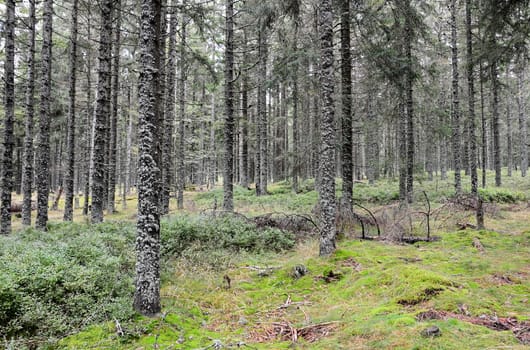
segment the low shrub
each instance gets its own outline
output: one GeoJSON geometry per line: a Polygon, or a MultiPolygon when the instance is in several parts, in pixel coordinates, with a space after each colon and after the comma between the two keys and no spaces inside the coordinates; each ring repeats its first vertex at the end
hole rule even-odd
{"type": "Polygon", "coordinates": [[[76,224],[63,224],[53,226],[49,232],[44,233],[30,229],[5,237],[1,237],[0,254],[0,338],[11,339],[17,344],[16,348],[24,348],[22,338],[42,337],[52,339],[91,323],[113,318],[124,319],[133,316],[131,304],[134,267],[134,231],[131,225],[104,224],[92,227],[76,224]]]}
{"type": "Polygon", "coordinates": [[[483,189],[479,189],[479,193],[482,198],[485,202],[496,203],[516,203],[520,201],[525,201],[526,197],[523,192],[512,191],[507,189],[497,188],[487,188],[483,189]]]}
{"type": "MultiPolygon", "coordinates": [[[[195,251],[210,252],[217,251],[238,252],[242,251],[249,252],[261,252],[272,251],[276,252],[292,248],[294,244],[294,236],[290,233],[270,228],[263,229],[257,228],[255,224],[245,219],[230,215],[223,215],[218,217],[206,216],[176,216],[165,221],[162,226],[162,255],[168,257],[193,256],[195,251]]],[[[206,254],[199,254],[202,258],[206,254]]]]}

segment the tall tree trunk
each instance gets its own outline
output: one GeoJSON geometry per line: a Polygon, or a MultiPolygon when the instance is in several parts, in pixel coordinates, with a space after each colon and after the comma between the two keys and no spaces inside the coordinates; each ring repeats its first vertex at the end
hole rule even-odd
{"type": "MultiPolygon", "coordinates": [[[[165,112],[162,151],[162,183],[163,187],[161,197],[161,214],[169,214],[170,193],[173,177],[173,138],[175,115],[175,89],[176,69],[177,53],[176,48],[177,24],[177,12],[175,8],[171,8],[170,12],[168,53],[166,77],[166,110],[165,112]]],[[[173,0],[171,5],[176,5],[177,1],[173,0]]]]}
{"type": "Polygon", "coordinates": [[[73,221],[73,215],[74,183],[75,157],[75,151],[76,113],[75,109],[76,101],[76,81],[77,47],[78,23],[78,0],[73,0],[72,8],[71,21],[70,46],[69,96],[67,132],[67,150],[66,169],[64,185],[65,193],[65,204],[63,220],[66,221],[73,221]]]}
{"type": "MultiPolygon", "coordinates": [[[[520,160],[521,176],[525,178],[527,173],[528,167],[528,145],[527,138],[528,140],[527,129],[527,120],[525,112],[525,108],[523,94],[524,68],[525,66],[521,63],[519,63],[520,67],[518,68],[517,77],[517,101],[518,111],[519,133],[519,156],[520,160]]],[[[524,58],[519,58],[522,60],[524,58]]]]}
{"type": "Polygon", "coordinates": [[[160,180],[160,169],[156,161],[157,157],[156,143],[159,141],[160,101],[158,82],[160,71],[160,19],[161,7],[160,0],[142,0],[140,47],[139,103],[139,151],[138,174],[139,187],[136,251],[137,255],[134,303],[134,309],[145,316],[154,316],[160,312],[160,233],[159,194],[157,190],[157,184],[160,180]]]}
{"type": "MultiPolygon", "coordinates": [[[[179,82],[179,113],[180,117],[179,126],[179,134],[177,150],[177,208],[180,210],[184,208],[183,195],[185,184],[185,159],[184,161],[185,154],[184,150],[185,144],[185,121],[186,115],[185,106],[186,84],[186,71],[187,67],[186,50],[186,38],[187,20],[183,13],[181,23],[181,32],[180,59],[179,82]]],[[[186,0],[182,0],[183,9],[186,5],[186,0]]]]}
{"type": "Polygon", "coordinates": [[[133,121],[132,116],[130,112],[131,104],[131,85],[128,81],[127,88],[127,118],[128,122],[127,126],[126,147],[126,154],[125,177],[125,193],[128,194],[130,193],[131,183],[132,173],[131,175],[132,147],[132,141],[133,121]]]}
{"type": "Polygon", "coordinates": [[[94,132],[93,155],[92,194],[91,219],[92,223],[98,223],[103,221],[103,216],[104,200],[107,194],[105,187],[105,170],[106,166],[105,162],[107,127],[107,116],[109,115],[111,107],[111,88],[110,84],[112,55],[111,54],[112,16],[112,8],[114,1],[110,0],[103,0],[100,5],[102,25],[100,29],[98,79],[94,132]]]}
{"type": "Polygon", "coordinates": [[[457,9],[456,8],[456,0],[451,0],[450,6],[451,10],[451,44],[452,80],[452,105],[451,109],[452,129],[452,143],[455,189],[456,194],[460,194],[462,192],[461,179],[461,159],[460,134],[461,130],[460,125],[459,96],[459,88],[458,79],[459,79],[458,66],[457,29],[456,16],[457,9]]]}
{"type": "Polygon", "coordinates": [[[342,111],[341,119],[342,119],[342,183],[342,200],[347,209],[352,209],[353,173],[353,164],[352,133],[353,129],[352,118],[352,79],[350,37],[350,0],[340,0],[341,18],[341,85],[342,111]]]}
{"type": "Polygon", "coordinates": [[[513,143],[512,145],[513,140],[512,119],[511,111],[510,107],[510,103],[509,100],[506,106],[506,117],[507,149],[507,163],[508,177],[512,177],[513,159],[513,143]]]}
{"type": "Polygon", "coordinates": [[[36,184],[38,193],[37,198],[37,211],[36,228],[40,230],[46,231],[48,219],[48,201],[50,185],[49,178],[50,173],[49,168],[50,157],[49,130],[51,118],[50,116],[51,90],[52,41],[52,28],[53,0],[47,0],[44,2],[43,23],[43,38],[41,56],[42,65],[41,80],[41,96],[39,126],[39,133],[37,155],[37,161],[38,167],[36,184]]]}
{"type": "Polygon", "coordinates": [[[266,101],[267,89],[266,85],[267,79],[268,44],[267,39],[267,29],[265,24],[260,21],[259,36],[258,42],[259,48],[259,70],[258,93],[258,140],[259,146],[258,150],[259,156],[259,174],[255,174],[259,177],[259,186],[258,195],[266,195],[268,191],[267,189],[268,175],[268,134],[267,130],[268,126],[267,117],[267,106],[266,101]]]}
{"type": "Polygon", "coordinates": [[[33,161],[34,157],[33,140],[34,107],[35,79],[35,27],[36,19],[35,0],[29,0],[29,17],[28,21],[29,33],[29,50],[27,60],[27,78],[25,112],[25,129],[23,163],[22,186],[23,199],[22,208],[22,224],[25,226],[31,226],[32,194],[33,172],[33,161]]]}
{"type": "Polygon", "coordinates": [[[14,111],[15,91],[14,87],[15,55],[15,0],[6,0],[6,6],[5,37],[5,59],[4,70],[5,88],[4,92],[5,100],[4,134],[3,145],[2,164],[0,178],[1,201],[0,222],[0,234],[11,234],[11,199],[13,187],[13,158],[12,160],[14,145],[14,111]]]}
{"type": "MultiPolygon", "coordinates": [[[[243,73],[241,89],[241,123],[240,121],[241,129],[241,150],[240,159],[241,157],[240,168],[241,186],[248,188],[249,186],[249,130],[248,99],[248,92],[249,88],[248,75],[247,73],[243,73]]],[[[246,52],[247,44],[246,31],[244,31],[243,52],[243,64],[248,65],[248,58],[246,52]]]]}
{"type": "Polygon", "coordinates": [[[473,54],[472,31],[471,0],[466,0],[465,7],[466,5],[466,25],[467,63],[468,100],[469,121],[468,125],[469,129],[469,144],[470,148],[469,159],[471,182],[471,193],[477,196],[478,192],[477,158],[476,120],[475,113],[475,99],[474,76],[474,59],[473,54]]]}
{"type": "Polygon", "coordinates": [[[321,0],[320,5],[319,31],[320,37],[320,84],[322,100],[322,111],[320,125],[321,142],[319,172],[320,172],[319,191],[319,203],[321,214],[320,231],[320,256],[330,255],[336,248],[336,237],[335,214],[336,207],[335,200],[335,136],[334,103],[333,98],[334,88],[333,65],[333,16],[331,0],[321,0]]]}
{"type": "Polygon", "coordinates": [[[234,207],[233,200],[233,165],[234,161],[233,156],[234,134],[234,87],[233,75],[234,65],[233,42],[233,28],[234,24],[233,17],[233,0],[226,0],[226,10],[225,47],[225,56],[224,79],[225,115],[224,138],[225,148],[223,172],[223,210],[228,211],[233,211],[234,207]]]}
{"type": "MultiPolygon", "coordinates": [[[[293,149],[292,182],[292,189],[294,193],[297,193],[299,188],[299,175],[300,171],[299,158],[299,145],[300,141],[299,132],[299,99],[298,76],[299,67],[298,66],[298,58],[294,63],[292,81],[293,79],[293,89],[292,93],[293,105],[293,149]]],[[[295,30],[293,44],[295,53],[298,53],[298,39],[299,27],[298,23],[295,23],[295,30]]],[[[287,115],[283,114],[283,118],[287,121],[287,115]]],[[[288,148],[285,148],[284,154],[288,153],[288,148]]],[[[282,95],[282,99],[286,97],[282,95]]],[[[287,131],[287,128],[283,129],[287,131]]]]}
{"type": "Polygon", "coordinates": [[[407,157],[407,120],[406,116],[405,109],[404,93],[400,91],[399,94],[398,109],[397,113],[398,119],[398,125],[397,132],[399,147],[399,153],[398,157],[399,161],[399,196],[400,200],[404,202],[407,198],[407,165],[406,161],[407,157]]]}
{"type": "Polygon", "coordinates": [[[499,85],[498,76],[497,63],[494,59],[494,61],[490,62],[490,71],[492,86],[492,115],[493,137],[493,152],[494,160],[495,180],[495,184],[497,187],[501,186],[501,161],[500,138],[500,134],[499,101],[499,85]]]}
{"type": "Polygon", "coordinates": [[[413,69],[412,50],[413,31],[411,15],[408,13],[411,9],[410,0],[406,0],[405,34],[405,52],[407,64],[407,70],[405,79],[406,101],[407,129],[407,199],[408,203],[412,203],[413,199],[413,184],[414,162],[415,149],[414,130],[413,87],[414,73],[413,69]]]}
{"type": "Polygon", "coordinates": [[[117,136],[118,114],[118,97],[120,93],[120,86],[119,82],[120,74],[120,52],[121,48],[120,44],[121,38],[121,0],[115,0],[114,5],[114,13],[116,14],[115,23],[115,35],[113,43],[112,89],[112,108],[110,118],[110,133],[108,161],[108,189],[107,210],[108,214],[114,213],[115,209],[116,177],[117,136]]]}
{"type": "MultiPolygon", "coordinates": [[[[87,48],[86,55],[86,70],[87,90],[86,117],[85,140],[85,173],[84,196],[83,215],[87,216],[89,212],[90,182],[91,182],[93,151],[92,143],[93,127],[92,118],[93,120],[92,95],[92,67],[91,50],[87,48]]],[[[89,12],[87,19],[87,38],[90,42],[91,36],[91,20],[91,15],[89,12]]]]}
{"type": "Polygon", "coordinates": [[[482,154],[482,188],[486,187],[487,160],[488,159],[487,155],[488,151],[487,144],[487,133],[485,113],[484,108],[485,104],[484,97],[484,78],[482,73],[483,69],[482,61],[481,60],[479,65],[480,89],[481,111],[481,138],[482,146],[481,144],[482,154]]]}

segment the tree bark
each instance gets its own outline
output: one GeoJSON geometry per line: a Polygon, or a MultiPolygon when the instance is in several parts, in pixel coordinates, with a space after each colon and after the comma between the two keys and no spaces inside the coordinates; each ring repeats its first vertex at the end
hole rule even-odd
{"type": "Polygon", "coordinates": [[[268,180],[268,130],[266,97],[267,93],[266,83],[267,81],[267,68],[268,54],[267,29],[265,24],[260,21],[259,36],[258,40],[259,50],[259,70],[258,93],[258,134],[259,172],[255,175],[259,177],[259,184],[256,188],[259,196],[268,194],[267,184],[268,180]]]}
{"type": "Polygon", "coordinates": [[[350,0],[341,0],[340,5],[341,11],[340,15],[341,21],[341,85],[342,113],[341,117],[342,121],[342,190],[342,200],[347,209],[352,209],[353,173],[353,162],[352,158],[353,154],[352,143],[353,134],[352,105],[352,80],[350,36],[350,0]]]}
{"type": "Polygon", "coordinates": [[[35,29],[36,19],[35,0],[29,0],[29,17],[28,21],[29,33],[29,50],[27,60],[27,68],[28,66],[27,77],[25,115],[25,129],[24,146],[23,161],[22,188],[23,197],[22,210],[22,224],[25,226],[31,226],[32,194],[33,172],[33,162],[34,158],[33,139],[34,108],[35,78],[35,29]]]}
{"type": "Polygon", "coordinates": [[[462,192],[461,179],[461,159],[460,134],[461,130],[460,125],[459,96],[459,89],[458,56],[457,40],[456,5],[456,0],[451,0],[450,6],[451,10],[451,52],[452,74],[452,104],[451,108],[452,130],[452,143],[455,189],[457,195],[462,192]]]}
{"type": "MultiPolygon", "coordinates": [[[[175,117],[175,91],[176,69],[177,56],[176,45],[177,28],[178,22],[176,9],[172,8],[170,13],[169,26],[169,35],[168,52],[166,78],[166,101],[165,99],[166,108],[165,112],[162,151],[162,177],[161,214],[165,215],[169,213],[170,192],[172,186],[174,165],[173,160],[173,137],[175,117]]],[[[177,1],[173,0],[172,5],[176,5],[177,1]]]]}
{"type": "Polygon", "coordinates": [[[501,161],[500,138],[500,132],[499,103],[499,86],[497,66],[497,62],[495,60],[490,63],[490,76],[492,84],[492,109],[493,143],[494,168],[495,172],[495,184],[497,187],[501,186],[501,161]]]}
{"type": "Polygon", "coordinates": [[[38,167],[36,184],[38,193],[37,198],[37,211],[36,228],[43,231],[47,230],[48,214],[49,180],[50,173],[49,168],[50,157],[49,130],[51,118],[50,116],[51,90],[52,40],[52,30],[53,0],[47,0],[44,2],[43,23],[43,38],[41,56],[42,63],[41,80],[41,96],[39,126],[39,133],[37,155],[37,161],[38,167]]]}
{"type": "MultiPolygon", "coordinates": [[[[187,67],[186,50],[186,30],[187,20],[183,13],[181,23],[181,32],[180,59],[179,82],[179,113],[180,117],[179,126],[179,134],[177,150],[177,209],[181,210],[184,208],[183,195],[185,184],[185,153],[184,149],[185,145],[185,123],[186,113],[185,106],[186,84],[186,71],[187,67]]],[[[186,0],[182,0],[183,9],[186,5],[186,0]]]]}
{"type": "Polygon", "coordinates": [[[110,118],[110,132],[108,161],[108,188],[107,213],[111,214],[115,212],[116,175],[117,136],[118,114],[118,97],[120,93],[120,52],[121,48],[120,44],[121,38],[121,0],[115,0],[114,5],[114,12],[116,15],[115,22],[113,48],[112,79],[112,108],[110,118]]]}
{"type": "Polygon", "coordinates": [[[138,174],[139,187],[136,251],[137,255],[134,303],[135,310],[145,316],[154,316],[160,312],[160,233],[159,194],[157,190],[160,172],[157,162],[156,145],[159,140],[158,128],[160,108],[160,99],[158,81],[160,74],[160,19],[161,7],[160,0],[142,0],[140,47],[139,101],[139,151],[138,174]]]}
{"type": "Polygon", "coordinates": [[[75,108],[76,102],[76,86],[77,46],[78,24],[78,0],[73,0],[71,18],[70,48],[69,87],[69,95],[68,118],[67,125],[68,129],[67,134],[67,149],[66,170],[64,182],[65,196],[65,204],[63,221],[73,221],[73,215],[74,182],[75,164],[75,150],[76,114],[75,108]]]}
{"type": "Polygon", "coordinates": [[[233,72],[234,68],[233,39],[234,32],[233,7],[233,0],[226,0],[225,56],[224,79],[225,115],[224,138],[224,144],[225,148],[223,172],[223,210],[228,211],[233,211],[234,207],[233,200],[233,167],[234,159],[233,155],[234,137],[234,89],[233,72]]]}
{"type": "Polygon", "coordinates": [[[476,122],[475,109],[475,99],[474,76],[474,59],[473,54],[472,29],[471,0],[466,0],[466,33],[467,55],[467,74],[468,90],[469,132],[469,144],[470,148],[469,159],[471,182],[471,192],[474,196],[478,194],[477,156],[476,122]]]}
{"type": "Polygon", "coordinates": [[[320,175],[319,182],[319,204],[321,213],[320,234],[320,256],[330,255],[336,249],[335,202],[335,133],[334,106],[333,95],[334,91],[333,62],[333,16],[331,0],[322,0],[320,3],[319,32],[320,36],[320,85],[322,100],[322,109],[320,125],[321,144],[319,170],[320,175]]]}
{"type": "MultiPolygon", "coordinates": [[[[521,177],[526,177],[528,168],[528,149],[527,120],[525,112],[525,108],[523,95],[524,69],[524,65],[521,63],[519,63],[520,67],[518,68],[517,77],[517,102],[518,112],[519,134],[519,153],[521,173],[521,177]]],[[[524,59],[520,58],[522,60],[524,59]]]]}
{"type": "Polygon", "coordinates": [[[106,166],[105,162],[107,127],[107,116],[109,115],[111,107],[111,88],[110,84],[112,55],[111,54],[112,16],[112,8],[114,1],[110,0],[103,0],[100,5],[102,25],[100,30],[99,51],[98,81],[97,92],[94,132],[93,155],[92,192],[91,219],[92,223],[99,223],[103,221],[103,216],[104,200],[107,194],[105,187],[105,170],[106,166]]]}
{"type": "Polygon", "coordinates": [[[14,137],[14,112],[15,90],[14,86],[15,80],[15,0],[6,0],[6,7],[5,34],[5,56],[4,71],[5,87],[4,94],[5,98],[4,135],[3,141],[2,164],[0,179],[1,200],[0,223],[0,234],[11,234],[11,201],[13,186],[13,161],[14,137]]]}

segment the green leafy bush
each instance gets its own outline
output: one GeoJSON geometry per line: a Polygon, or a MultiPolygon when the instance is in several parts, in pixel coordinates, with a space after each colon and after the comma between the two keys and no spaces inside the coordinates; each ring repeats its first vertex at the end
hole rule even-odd
{"type": "MultiPolygon", "coordinates": [[[[92,227],[76,224],[61,224],[52,226],[49,232],[44,233],[30,229],[5,237],[1,237],[0,254],[0,338],[15,339],[21,338],[42,337],[53,338],[91,323],[113,318],[126,319],[133,315],[131,303],[134,267],[134,231],[131,225],[104,224],[92,227]]],[[[24,348],[20,343],[16,348],[24,348]]]]}
{"type": "Polygon", "coordinates": [[[486,188],[484,189],[479,189],[479,193],[485,202],[500,203],[516,203],[520,201],[525,201],[526,197],[523,192],[512,191],[507,189],[497,188],[496,189],[492,188],[486,188]]]}
{"type": "Polygon", "coordinates": [[[162,255],[168,257],[179,257],[183,255],[191,256],[190,251],[197,251],[210,252],[222,250],[230,252],[237,252],[241,251],[252,252],[280,251],[292,248],[294,244],[294,235],[277,229],[268,228],[264,229],[258,228],[250,221],[230,215],[224,215],[219,217],[205,216],[190,217],[186,216],[177,216],[166,221],[162,227],[162,255]]]}

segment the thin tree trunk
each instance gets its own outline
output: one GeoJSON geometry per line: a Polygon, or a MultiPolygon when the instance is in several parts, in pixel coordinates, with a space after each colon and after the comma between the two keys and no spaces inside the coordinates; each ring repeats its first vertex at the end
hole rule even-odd
{"type": "Polygon", "coordinates": [[[258,195],[266,195],[268,192],[267,186],[268,178],[268,130],[266,97],[267,93],[266,83],[267,79],[268,44],[267,39],[267,32],[266,25],[260,22],[259,37],[259,70],[258,93],[258,131],[257,129],[259,146],[259,175],[259,191],[258,195]]]}
{"type": "MultiPolygon", "coordinates": [[[[299,132],[299,99],[298,76],[299,67],[298,66],[298,61],[295,60],[293,70],[293,89],[292,93],[293,105],[293,148],[292,183],[292,189],[294,193],[297,193],[299,189],[299,175],[300,171],[299,158],[299,145],[300,141],[299,132]]],[[[293,44],[295,53],[298,53],[298,39],[299,27],[298,23],[295,23],[295,27],[294,40],[293,44]]],[[[283,153],[288,153],[288,148],[286,148],[283,153]]],[[[283,116],[287,121],[287,115],[285,114],[283,116]]],[[[282,96],[283,99],[285,96],[282,96]]]]}
{"type": "Polygon", "coordinates": [[[482,147],[481,145],[482,151],[482,188],[486,187],[487,161],[488,148],[487,147],[487,134],[486,121],[484,109],[485,102],[484,99],[484,85],[483,87],[484,78],[482,72],[483,70],[482,61],[480,61],[479,68],[480,76],[479,74],[480,80],[480,88],[481,110],[481,135],[482,147]]]}
{"type": "Polygon", "coordinates": [[[352,209],[353,175],[352,144],[352,132],[353,128],[352,117],[352,79],[350,37],[350,0],[341,0],[340,5],[341,11],[340,15],[341,21],[341,76],[342,120],[342,179],[343,183],[342,188],[342,201],[347,209],[352,209]]]}
{"type": "Polygon", "coordinates": [[[456,4],[456,0],[451,0],[451,44],[452,80],[452,105],[451,109],[452,129],[452,143],[455,189],[457,195],[462,192],[461,179],[461,159],[460,134],[461,130],[460,125],[459,96],[459,86],[458,81],[459,77],[458,70],[458,52],[457,43],[456,4]]]}
{"type": "MultiPolygon", "coordinates": [[[[164,122],[162,157],[162,185],[163,183],[161,206],[161,214],[169,214],[169,209],[170,195],[173,177],[173,138],[175,115],[175,90],[176,68],[177,55],[176,46],[177,27],[178,23],[177,16],[177,12],[174,7],[170,13],[168,53],[166,79],[167,79],[166,88],[166,108],[164,122]]],[[[177,1],[173,0],[171,5],[176,5],[177,1]]]]}
{"type": "Polygon", "coordinates": [[[29,0],[29,17],[28,21],[29,33],[29,50],[27,60],[28,71],[27,72],[27,77],[25,115],[25,129],[23,161],[22,188],[23,197],[22,210],[22,224],[25,226],[31,226],[32,196],[33,170],[34,151],[33,146],[34,101],[35,85],[35,26],[36,20],[35,11],[35,0],[29,0]]]}
{"type": "MultiPolygon", "coordinates": [[[[185,120],[186,116],[185,111],[186,79],[187,60],[186,62],[186,29],[187,19],[183,14],[181,24],[181,31],[180,60],[179,83],[179,109],[180,113],[179,130],[179,134],[177,152],[177,209],[180,210],[184,208],[183,195],[185,184],[185,163],[184,159],[185,155],[184,149],[185,145],[185,120]]],[[[186,7],[186,0],[182,0],[182,6],[186,7]]]]}
{"type": "Polygon", "coordinates": [[[511,111],[510,107],[510,103],[509,101],[506,105],[506,116],[507,150],[507,163],[508,177],[512,177],[513,161],[513,143],[512,145],[513,140],[512,119],[511,111]]]}
{"type": "Polygon", "coordinates": [[[95,116],[94,133],[93,154],[92,193],[91,218],[92,223],[99,223],[103,221],[103,214],[104,202],[107,192],[105,189],[105,167],[106,139],[107,134],[106,130],[107,118],[110,112],[111,106],[111,88],[110,84],[111,70],[111,58],[112,8],[114,1],[110,0],[104,0],[100,5],[102,24],[100,32],[99,49],[98,83],[95,116]]]}
{"type": "Polygon", "coordinates": [[[15,89],[14,85],[15,81],[15,4],[15,0],[6,0],[5,39],[5,60],[4,69],[5,89],[4,95],[5,99],[4,136],[3,141],[2,164],[0,179],[1,200],[0,223],[0,234],[11,234],[11,201],[13,186],[13,158],[12,160],[14,145],[14,113],[15,89]]]}
{"type": "Polygon", "coordinates": [[[159,166],[156,162],[157,156],[156,144],[159,140],[159,129],[160,97],[158,83],[160,71],[160,21],[161,5],[159,0],[142,0],[140,48],[139,103],[139,152],[138,175],[139,185],[137,231],[136,249],[137,255],[134,303],[135,310],[146,316],[154,316],[160,312],[160,235],[159,194],[157,190],[160,172],[159,166]]]}
{"type": "MultiPolygon", "coordinates": [[[[524,70],[524,65],[520,63],[520,67],[517,73],[517,101],[518,111],[519,133],[519,147],[521,174],[522,177],[526,177],[528,168],[528,145],[527,124],[527,120],[525,112],[525,108],[523,94],[524,70]]],[[[520,58],[521,60],[524,58],[520,58]]]]}
{"type": "Polygon", "coordinates": [[[233,73],[234,67],[233,44],[234,25],[233,16],[233,0],[226,0],[225,54],[225,69],[224,73],[225,83],[224,89],[225,107],[224,143],[225,143],[223,187],[223,210],[228,211],[233,211],[234,207],[233,200],[233,167],[234,159],[233,155],[234,137],[234,104],[233,73]]]}
{"type": "Polygon", "coordinates": [[[66,221],[73,221],[73,215],[74,181],[75,159],[75,150],[76,114],[75,108],[76,100],[76,78],[78,21],[78,0],[73,0],[71,19],[70,49],[69,94],[68,118],[67,143],[67,148],[66,171],[64,184],[65,194],[65,204],[63,220],[66,221]]]}
{"type": "Polygon", "coordinates": [[[492,84],[492,115],[493,137],[493,154],[494,158],[495,180],[495,184],[497,187],[501,186],[501,161],[500,138],[500,132],[499,103],[499,86],[497,68],[497,62],[494,61],[490,63],[490,72],[492,84]]]}
{"type": "Polygon", "coordinates": [[[469,143],[470,149],[469,160],[471,180],[471,193],[477,196],[478,192],[477,158],[476,120],[475,111],[475,99],[474,76],[474,65],[472,37],[472,27],[471,4],[471,0],[466,0],[466,32],[467,54],[467,71],[469,114],[469,143]]]}
{"type": "Polygon", "coordinates": [[[120,70],[120,57],[121,23],[121,0],[115,0],[114,5],[114,13],[116,14],[115,25],[115,35],[113,43],[112,89],[112,108],[110,118],[110,133],[108,161],[108,188],[107,211],[109,215],[115,212],[116,175],[117,136],[118,116],[118,97],[120,93],[120,86],[119,82],[120,70]]]}
{"type": "Polygon", "coordinates": [[[50,157],[49,130],[51,118],[50,116],[51,90],[52,41],[53,0],[47,0],[44,2],[43,23],[43,39],[41,57],[42,63],[41,82],[41,97],[39,127],[39,133],[37,155],[37,161],[38,167],[36,184],[38,193],[37,200],[37,211],[36,228],[46,232],[48,219],[48,200],[50,187],[49,180],[50,173],[49,168],[50,157]]]}
{"type": "MultiPolygon", "coordinates": [[[[92,98],[92,78],[91,80],[92,68],[91,51],[87,48],[86,55],[86,68],[87,90],[86,120],[85,141],[85,177],[84,196],[83,215],[87,216],[89,212],[90,185],[92,170],[93,148],[92,142],[93,128],[94,126],[92,122],[93,117],[92,98]]],[[[87,18],[87,37],[89,41],[91,39],[90,30],[90,12],[87,18]]]]}
{"type": "Polygon", "coordinates": [[[413,203],[413,184],[414,162],[415,149],[414,130],[413,80],[414,78],[412,55],[412,46],[413,34],[412,21],[408,13],[410,10],[410,0],[406,0],[407,13],[405,19],[405,52],[407,64],[407,69],[405,81],[406,99],[407,129],[407,199],[408,203],[413,203]]]}
{"type": "Polygon", "coordinates": [[[319,31],[320,37],[320,84],[322,100],[322,115],[320,123],[321,142],[319,172],[320,172],[319,191],[319,203],[321,214],[320,231],[320,256],[330,255],[336,248],[336,237],[335,214],[336,207],[335,200],[335,135],[334,106],[333,96],[334,90],[333,63],[333,16],[331,0],[321,0],[320,5],[319,31]]]}
{"type": "Polygon", "coordinates": [[[126,147],[126,155],[125,178],[125,190],[126,194],[130,194],[131,190],[131,178],[132,144],[132,139],[133,121],[132,116],[130,112],[131,104],[131,87],[129,82],[127,86],[127,121],[128,119],[126,142],[127,146],[126,147]]]}

